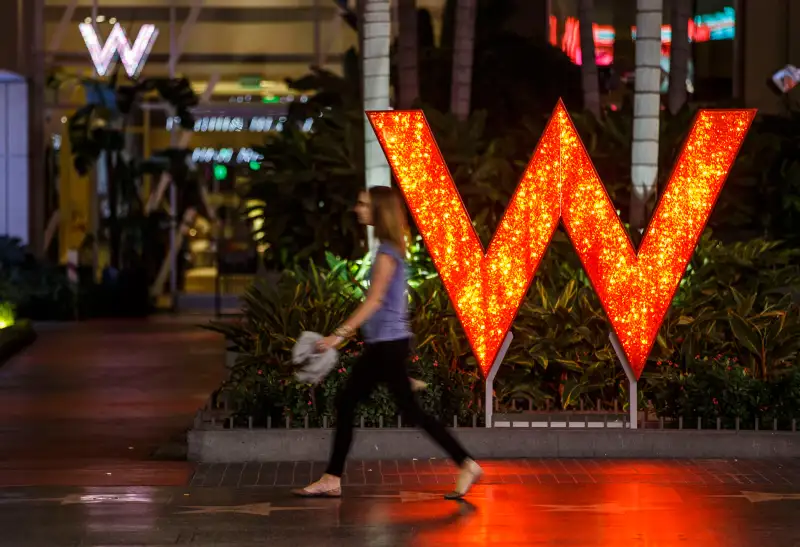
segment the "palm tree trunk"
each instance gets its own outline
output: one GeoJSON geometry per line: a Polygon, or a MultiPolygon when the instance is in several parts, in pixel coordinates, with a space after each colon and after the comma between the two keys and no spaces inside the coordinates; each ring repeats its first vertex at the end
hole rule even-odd
{"type": "Polygon", "coordinates": [[[671,114],[676,114],[687,103],[687,88],[686,83],[689,75],[690,47],[688,32],[688,27],[692,9],[692,0],[672,0],[671,18],[672,38],[671,44],[668,98],[668,107],[671,114]]]}
{"type": "Polygon", "coordinates": [[[458,0],[456,11],[452,77],[451,86],[451,110],[458,120],[466,121],[470,115],[473,64],[474,56],[474,42],[477,0],[458,0]]]}
{"type": "MultiPolygon", "coordinates": [[[[362,74],[363,88],[363,110],[390,110],[390,58],[391,36],[391,13],[390,0],[360,0],[362,74]]],[[[390,168],[374,132],[365,115],[365,171],[366,187],[383,186],[391,186],[390,168]]]]}
{"type": "Polygon", "coordinates": [[[417,25],[417,5],[416,0],[399,0],[397,9],[399,22],[398,51],[398,91],[397,104],[400,109],[411,109],[414,102],[419,96],[419,67],[417,25]]]}
{"type": "Polygon", "coordinates": [[[647,220],[647,203],[655,190],[658,172],[659,142],[660,92],[661,73],[660,60],[661,46],[662,0],[637,0],[637,14],[635,87],[632,153],[632,187],[630,207],[630,220],[631,228],[637,236],[644,228],[647,220]]]}
{"type": "Polygon", "coordinates": [[[600,119],[601,111],[598,72],[596,60],[593,27],[594,20],[593,16],[594,0],[580,0],[579,7],[579,30],[580,36],[582,81],[584,101],[584,108],[593,114],[596,118],[600,119]]]}

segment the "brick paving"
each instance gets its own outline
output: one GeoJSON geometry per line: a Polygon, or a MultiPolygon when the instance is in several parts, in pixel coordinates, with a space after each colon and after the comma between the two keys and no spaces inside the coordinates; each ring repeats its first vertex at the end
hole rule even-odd
{"type": "Polygon", "coordinates": [[[184,461],[160,461],[159,451],[168,446],[180,451],[183,433],[191,426],[194,414],[221,381],[224,367],[224,345],[221,337],[196,327],[202,321],[156,318],[148,320],[95,321],[40,327],[38,341],[0,368],[0,486],[37,485],[186,485],[195,467],[184,461]]]}
{"type": "MultiPolygon", "coordinates": [[[[536,484],[499,484],[500,479],[515,475],[523,462],[498,462],[487,466],[487,481],[476,486],[464,502],[445,501],[442,495],[452,486],[439,484],[366,485],[346,487],[343,499],[297,499],[283,486],[236,488],[217,487],[77,488],[0,488],[0,547],[91,546],[148,546],[187,545],[207,547],[269,547],[452,546],[536,546],[615,547],[619,546],[662,547],[788,547],[800,545],[800,530],[795,523],[800,510],[800,487],[681,483],[679,477],[710,471],[721,476],[764,475],[763,467],[735,462],[619,462],[600,473],[590,462],[525,462],[553,480],[536,484]],[[614,477],[611,483],[558,482],[558,477],[614,477]],[[658,477],[672,476],[672,484],[658,484],[658,477]],[[683,473],[685,466],[696,471],[683,473]]],[[[437,477],[426,464],[398,464],[395,470],[400,477],[437,477]]],[[[294,478],[298,471],[315,467],[292,464],[294,478]]],[[[250,466],[242,466],[241,475],[246,475],[250,466]]],[[[781,469],[785,462],[772,462],[781,469]]]]}
{"type": "MultiPolygon", "coordinates": [[[[485,472],[483,483],[488,484],[617,484],[624,483],[763,486],[800,486],[800,461],[792,460],[537,460],[510,460],[481,462],[485,472]]],[[[269,462],[236,464],[199,464],[190,482],[192,487],[293,487],[302,486],[319,477],[325,470],[325,462],[269,462]]],[[[449,461],[432,459],[404,461],[389,460],[377,461],[348,461],[342,483],[347,486],[397,486],[452,485],[457,472],[449,461]]]]}
{"type": "Polygon", "coordinates": [[[456,473],[447,460],[349,461],[342,500],[304,500],[291,497],[288,489],[308,483],[324,472],[324,462],[297,462],[193,465],[175,456],[171,462],[155,456],[191,425],[193,414],[222,378],[223,344],[215,335],[196,329],[192,322],[123,321],[78,324],[43,330],[35,344],[0,370],[0,547],[93,546],[106,545],[236,547],[312,545],[316,547],[401,546],[544,546],[609,547],[613,546],[708,547],[800,546],[800,460],[510,460],[481,462],[487,474],[464,503],[447,502],[441,496],[452,488],[456,473]]]}

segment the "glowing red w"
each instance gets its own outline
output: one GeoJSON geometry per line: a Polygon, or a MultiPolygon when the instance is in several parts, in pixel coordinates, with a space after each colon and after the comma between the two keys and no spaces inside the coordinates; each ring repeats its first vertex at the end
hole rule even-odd
{"type": "Polygon", "coordinates": [[[523,299],[561,218],[637,377],[641,373],[671,300],[754,116],[753,110],[701,111],[697,116],[637,254],[563,105],[559,102],[486,253],[473,227],[422,111],[368,112],[369,117],[484,373],[489,369],[523,299]]]}

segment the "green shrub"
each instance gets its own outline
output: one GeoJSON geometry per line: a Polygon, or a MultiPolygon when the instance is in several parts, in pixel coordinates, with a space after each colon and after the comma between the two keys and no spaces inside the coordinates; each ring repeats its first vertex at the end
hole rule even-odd
{"type": "Polygon", "coordinates": [[[686,427],[694,428],[699,418],[705,427],[715,427],[718,417],[723,428],[734,428],[738,417],[740,427],[752,429],[758,419],[761,428],[771,428],[773,420],[777,420],[778,427],[787,429],[795,419],[800,419],[800,369],[794,367],[764,378],[754,375],[751,368],[741,364],[736,357],[718,355],[712,358],[698,356],[688,368],[670,361],[659,362],[655,371],[644,375],[643,393],[645,399],[658,416],[674,420],[684,419],[686,427]]]}
{"type": "Polygon", "coordinates": [[[705,427],[715,426],[717,417],[722,418],[724,427],[732,427],[738,417],[742,427],[753,427],[755,419],[768,410],[769,392],[767,384],[754,376],[750,370],[743,366],[733,357],[719,355],[713,358],[704,357],[696,360],[689,368],[670,361],[658,362],[656,371],[644,375],[643,393],[658,416],[675,420],[683,417],[687,427],[695,427],[698,418],[702,419],[705,427]]]}
{"type": "Polygon", "coordinates": [[[38,259],[25,247],[19,239],[0,235],[0,301],[10,303],[15,309],[17,317],[38,320],[58,320],[71,319],[74,315],[73,305],[74,297],[63,270],[38,259]]]}
{"type": "MultiPolygon", "coordinates": [[[[341,352],[338,367],[317,386],[297,382],[293,374],[294,370],[288,364],[244,358],[236,363],[236,376],[223,386],[223,392],[229,395],[235,409],[235,418],[239,424],[247,423],[251,416],[255,425],[264,426],[271,417],[273,427],[283,427],[287,416],[293,427],[303,427],[307,418],[311,427],[318,427],[324,424],[335,425],[337,396],[341,391],[361,353],[361,343],[355,343],[352,348],[341,352]]],[[[419,394],[420,405],[428,412],[449,423],[456,417],[465,425],[471,418],[471,414],[476,411],[482,388],[482,381],[477,375],[446,367],[427,358],[413,355],[410,365],[410,375],[429,383],[429,388],[419,394]]],[[[381,385],[357,408],[357,416],[363,416],[366,425],[378,426],[382,420],[385,427],[395,426],[398,410],[386,386],[381,385]]]]}
{"type": "MultiPolygon", "coordinates": [[[[726,245],[704,235],[664,321],[645,371],[643,405],[651,401],[658,415],[695,421],[699,417],[713,426],[718,415],[728,427],[739,416],[742,427],[775,418],[785,423],[797,409],[800,384],[797,362],[800,349],[800,313],[795,294],[800,278],[794,251],[784,250],[779,244],[760,240],[726,245]]],[[[568,241],[559,234],[548,252],[512,327],[515,338],[495,381],[495,393],[502,405],[522,400],[536,407],[561,409],[594,408],[599,400],[604,408],[627,406],[627,381],[610,344],[608,320],[568,241]]],[[[346,377],[352,353],[343,357],[343,372],[331,376],[316,390],[295,384],[289,362],[291,347],[302,330],[329,333],[348,316],[365,294],[368,260],[348,261],[327,254],[327,268],[296,268],[285,272],[277,283],[257,282],[242,299],[243,318],[235,324],[215,324],[210,327],[224,333],[240,357],[225,388],[249,415],[303,417],[311,410],[311,421],[333,414],[334,394],[346,377]],[[266,400],[271,411],[262,410],[266,400]]],[[[417,246],[410,254],[410,309],[420,368],[415,372],[432,385],[422,396],[431,411],[450,420],[456,414],[463,420],[476,409],[475,390],[482,390],[482,379],[448,297],[423,247],[417,246]]],[[[392,419],[396,411],[385,389],[378,389],[362,412],[369,424],[392,419]]]]}

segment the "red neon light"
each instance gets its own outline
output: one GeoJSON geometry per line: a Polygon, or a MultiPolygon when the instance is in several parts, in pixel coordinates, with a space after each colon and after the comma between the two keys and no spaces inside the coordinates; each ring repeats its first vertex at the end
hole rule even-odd
{"type": "MultiPolygon", "coordinates": [[[[614,56],[613,47],[615,40],[615,30],[613,26],[593,24],[593,34],[595,43],[596,61],[599,66],[607,66],[612,64],[614,56]]],[[[561,43],[561,48],[575,64],[582,64],[582,59],[579,30],[581,25],[576,17],[566,17],[564,25],[564,31],[561,43]]],[[[688,28],[689,38],[692,42],[700,43],[709,41],[711,36],[711,27],[706,24],[697,25],[694,21],[690,19],[688,28]]],[[[670,25],[662,25],[662,34],[666,36],[662,40],[662,54],[669,54],[669,48],[672,34],[670,25]]],[[[550,31],[549,40],[551,45],[558,47],[558,33],[556,16],[550,16],[550,31]]],[[[635,33],[637,27],[631,27],[631,32],[635,33]]]]}
{"type": "Polygon", "coordinates": [[[558,223],[561,218],[637,377],[641,373],[664,316],[754,115],[753,110],[703,111],[699,112],[637,254],[564,106],[559,102],[486,253],[482,246],[422,111],[367,112],[483,372],[487,373],[526,293],[558,223]]]}

